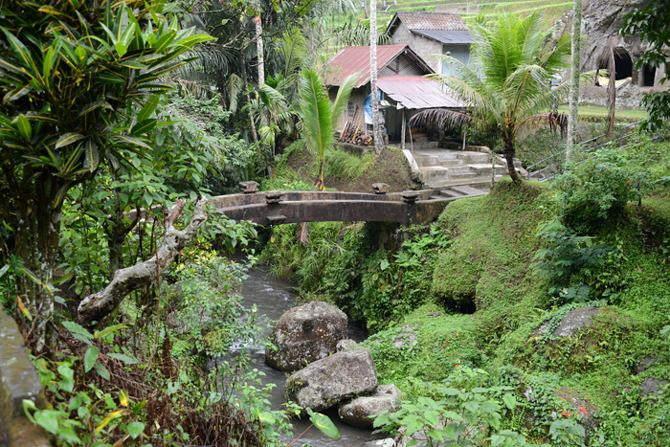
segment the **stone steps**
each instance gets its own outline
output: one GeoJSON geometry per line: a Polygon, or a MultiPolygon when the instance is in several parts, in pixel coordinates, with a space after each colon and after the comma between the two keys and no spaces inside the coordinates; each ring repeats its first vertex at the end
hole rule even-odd
{"type": "MultiPolygon", "coordinates": [[[[415,148],[414,156],[418,169],[418,178],[429,187],[436,187],[455,182],[465,181],[471,179],[488,177],[490,184],[490,177],[492,173],[491,155],[486,152],[440,149],[442,148],[415,148]]],[[[505,175],[507,171],[505,160],[497,157],[494,173],[496,177],[505,175]]],[[[515,160],[515,167],[522,171],[521,161],[515,160]]]]}

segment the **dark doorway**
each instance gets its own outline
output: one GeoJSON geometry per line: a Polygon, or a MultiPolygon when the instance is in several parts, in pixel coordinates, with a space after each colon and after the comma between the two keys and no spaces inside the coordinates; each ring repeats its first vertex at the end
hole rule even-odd
{"type": "MultiPolygon", "coordinates": [[[[616,73],[615,76],[616,80],[624,79],[632,76],[633,64],[632,60],[629,54],[625,49],[621,47],[614,48],[615,64],[615,69],[616,73]]],[[[607,69],[608,62],[606,57],[604,60],[600,60],[598,68],[601,69],[607,69]]]]}
{"type": "Polygon", "coordinates": [[[643,68],[643,73],[642,86],[647,87],[652,87],[654,86],[654,82],[656,75],[656,67],[652,67],[646,64],[643,68]]]}

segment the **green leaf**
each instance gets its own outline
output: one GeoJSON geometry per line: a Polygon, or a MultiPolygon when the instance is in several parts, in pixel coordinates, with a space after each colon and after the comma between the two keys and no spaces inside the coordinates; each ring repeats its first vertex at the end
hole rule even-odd
{"type": "Polygon", "coordinates": [[[389,262],[385,259],[383,259],[380,264],[380,268],[382,271],[385,270],[389,267],[389,262]]]}
{"type": "Polygon", "coordinates": [[[128,424],[127,429],[129,435],[134,439],[141,435],[146,425],[140,422],[132,422],[128,424]]]}
{"type": "Polygon", "coordinates": [[[106,328],[99,332],[97,330],[94,334],[95,339],[99,339],[109,334],[122,329],[127,329],[130,327],[128,326],[123,324],[120,324],[112,326],[106,328]]]}
{"type": "Polygon", "coordinates": [[[75,322],[71,321],[63,321],[61,325],[67,329],[74,335],[75,334],[81,335],[87,339],[93,339],[93,335],[86,329],[80,325],[75,322]]]}
{"type": "Polygon", "coordinates": [[[1,58],[0,59],[0,68],[4,69],[4,70],[23,75],[27,73],[25,69],[19,65],[8,61],[8,60],[1,58]]]}
{"type": "Polygon", "coordinates": [[[152,130],[156,125],[158,119],[149,119],[139,122],[132,128],[130,133],[134,136],[139,136],[148,132],[152,130]]]}
{"type": "Polygon", "coordinates": [[[114,111],[113,107],[106,101],[104,100],[100,100],[92,103],[83,108],[81,112],[79,113],[78,117],[81,117],[86,114],[89,113],[98,108],[103,108],[112,111],[114,111]]]}
{"type": "Polygon", "coordinates": [[[80,140],[85,138],[84,136],[78,133],[73,132],[69,132],[60,136],[55,146],[56,149],[72,144],[80,140]]]}
{"type": "Polygon", "coordinates": [[[155,52],[160,53],[173,41],[176,36],[177,32],[173,30],[165,34],[154,43],[153,48],[155,52]]]}
{"type": "Polygon", "coordinates": [[[99,352],[97,347],[91,346],[86,350],[84,357],[84,364],[85,372],[90,371],[94,366],[98,357],[99,352]]]}
{"type": "Polygon", "coordinates": [[[34,414],[35,421],[43,428],[48,432],[54,434],[58,433],[59,422],[59,418],[64,418],[64,412],[53,410],[39,410],[34,414]]]}
{"type": "Polygon", "coordinates": [[[124,354],[114,353],[108,353],[107,356],[114,359],[119,360],[129,365],[135,364],[138,363],[138,360],[134,358],[124,354]]]}
{"type": "Polygon", "coordinates": [[[90,138],[85,145],[85,153],[84,168],[88,168],[89,171],[92,172],[98,167],[99,161],[99,154],[97,146],[90,138]]]}
{"type": "Polygon", "coordinates": [[[111,376],[109,371],[108,371],[106,367],[99,363],[95,363],[94,367],[98,374],[106,380],[109,381],[111,376]]]}
{"type": "Polygon", "coordinates": [[[74,386],[74,381],[70,379],[64,379],[58,382],[58,384],[59,388],[68,393],[72,393],[74,386]]]}
{"type": "Polygon", "coordinates": [[[138,146],[148,149],[153,149],[149,145],[139,139],[124,135],[118,135],[114,137],[109,140],[116,141],[126,143],[127,143],[138,146]]]}
{"type": "Polygon", "coordinates": [[[505,393],[502,399],[505,404],[510,410],[514,410],[514,409],[517,405],[516,397],[509,393],[505,393]]]}
{"type": "Polygon", "coordinates": [[[332,439],[339,439],[339,434],[338,430],[328,416],[324,415],[320,413],[315,413],[309,408],[306,409],[310,417],[312,424],[324,434],[332,439]]]}
{"type": "Polygon", "coordinates": [[[17,129],[22,137],[26,139],[26,140],[30,140],[32,136],[32,129],[28,119],[22,114],[20,114],[17,119],[17,129]]]}
{"type": "Polygon", "coordinates": [[[115,44],[115,48],[119,56],[122,57],[127,53],[127,46],[122,42],[118,42],[115,44]]]}
{"type": "Polygon", "coordinates": [[[160,99],[160,95],[155,95],[148,100],[145,104],[143,108],[140,112],[137,117],[138,122],[142,122],[148,119],[154,112],[159,103],[160,99]]]}
{"type": "Polygon", "coordinates": [[[261,422],[265,424],[273,425],[276,421],[276,419],[272,413],[268,412],[259,412],[258,417],[261,422]]]}
{"type": "Polygon", "coordinates": [[[10,32],[3,28],[3,30],[12,49],[17,58],[21,61],[24,67],[29,67],[33,73],[37,72],[36,66],[28,49],[25,45],[10,32]]]}

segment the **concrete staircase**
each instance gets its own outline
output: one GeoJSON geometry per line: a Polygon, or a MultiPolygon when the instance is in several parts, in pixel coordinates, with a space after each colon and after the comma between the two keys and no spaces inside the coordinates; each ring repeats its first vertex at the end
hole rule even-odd
{"type": "MultiPolygon", "coordinates": [[[[419,178],[427,187],[434,188],[463,183],[490,183],[492,171],[491,154],[484,152],[453,150],[443,149],[422,144],[418,149],[415,144],[413,157],[416,163],[419,178]]],[[[506,163],[499,156],[496,161],[495,170],[496,180],[507,173],[506,163]]],[[[521,169],[521,163],[515,159],[515,168],[521,169]]]]}

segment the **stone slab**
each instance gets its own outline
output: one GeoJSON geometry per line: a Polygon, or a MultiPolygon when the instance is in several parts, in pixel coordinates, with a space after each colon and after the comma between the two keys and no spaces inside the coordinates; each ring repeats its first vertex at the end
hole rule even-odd
{"type": "Polygon", "coordinates": [[[0,310],[0,446],[17,447],[39,447],[51,445],[46,439],[42,430],[29,422],[25,416],[22,403],[24,399],[32,400],[39,408],[44,408],[44,391],[34,368],[27,356],[23,338],[14,320],[4,312],[0,310]]]}

